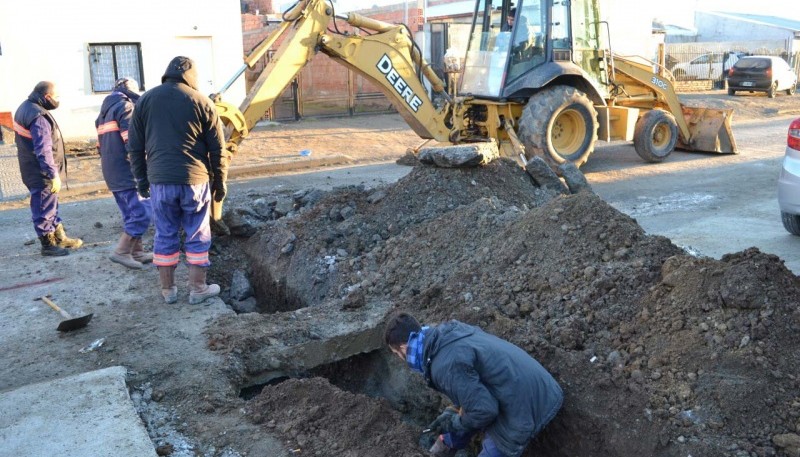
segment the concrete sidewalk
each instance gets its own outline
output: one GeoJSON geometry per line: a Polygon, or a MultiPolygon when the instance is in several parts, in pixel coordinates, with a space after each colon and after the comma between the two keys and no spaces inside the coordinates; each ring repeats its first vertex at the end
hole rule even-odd
{"type": "Polygon", "coordinates": [[[56,455],[71,456],[117,456],[156,457],[154,446],[131,401],[125,381],[126,368],[117,366],[50,381],[29,385],[0,394],[0,457],[51,457],[56,455]]]}

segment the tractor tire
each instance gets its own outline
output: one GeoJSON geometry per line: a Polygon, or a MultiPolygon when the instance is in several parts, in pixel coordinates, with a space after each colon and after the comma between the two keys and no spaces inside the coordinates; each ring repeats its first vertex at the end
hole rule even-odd
{"type": "Polygon", "coordinates": [[[637,120],[634,132],[634,146],[637,153],[641,158],[648,162],[653,163],[661,162],[669,156],[674,149],[678,138],[678,129],[677,124],[673,115],[663,110],[657,109],[649,110],[637,120]]]}
{"type": "Polygon", "coordinates": [[[800,216],[784,212],[781,212],[782,221],[783,225],[787,232],[791,234],[796,236],[800,236],[800,216]]]}
{"type": "Polygon", "coordinates": [[[590,99],[582,92],[571,86],[557,85],[545,89],[532,96],[523,110],[519,123],[518,135],[525,148],[527,158],[530,159],[537,155],[557,166],[569,162],[578,167],[585,163],[593,151],[597,140],[597,114],[590,99]]]}

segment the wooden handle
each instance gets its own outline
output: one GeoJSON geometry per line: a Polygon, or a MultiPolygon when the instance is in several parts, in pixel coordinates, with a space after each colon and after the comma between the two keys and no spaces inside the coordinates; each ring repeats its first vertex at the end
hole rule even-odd
{"type": "Polygon", "coordinates": [[[67,319],[73,319],[71,318],[73,317],[63,310],[47,297],[42,295],[41,299],[49,306],[53,309],[58,312],[64,317],[67,319]]]}

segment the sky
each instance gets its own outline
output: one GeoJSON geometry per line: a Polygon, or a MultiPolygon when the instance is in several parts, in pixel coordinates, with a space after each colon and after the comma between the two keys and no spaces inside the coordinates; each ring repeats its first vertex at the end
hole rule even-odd
{"type": "MultiPolygon", "coordinates": [[[[626,0],[640,8],[645,3],[654,10],[654,16],[665,20],[676,25],[693,26],[694,10],[734,12],[778,16],[800,21],[800,8],[787,7],[798,0],[671,0],[667,1],[645,0],[626,0]],[[669,5],[664,11],[658,11],[658,5],[669,5]]],[[[361,9],[375,5],[380,6],[384,5],[402,3],[402,0],[336,0],[337,13],[355,9],[361,9]]],[[[416,0],[408,0],[410,6],[416,5],[416,0]]]]}

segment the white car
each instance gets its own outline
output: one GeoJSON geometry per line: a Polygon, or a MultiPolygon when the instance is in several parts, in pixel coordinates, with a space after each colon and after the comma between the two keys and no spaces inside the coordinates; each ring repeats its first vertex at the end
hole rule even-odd
{"type": "Polygon", "coordinates": [[[778,182],[778,200],[783,224],[786,230],[792,234],[800,236],[800,117],[790,124],[787,137],[787,146],[778,182]]]}
{"type": "Polygon", "coordinates": [[[704,54],[688,62],[679,63],[674,66],[671,71],[676,78],[680,80],[689,79],[708,79],[717,80],[722,78],[727,72],[739,59],[739,55],[735,53],[727,54],[727,59],[723,53],[713,53],[711,54],[704,54]]]}

